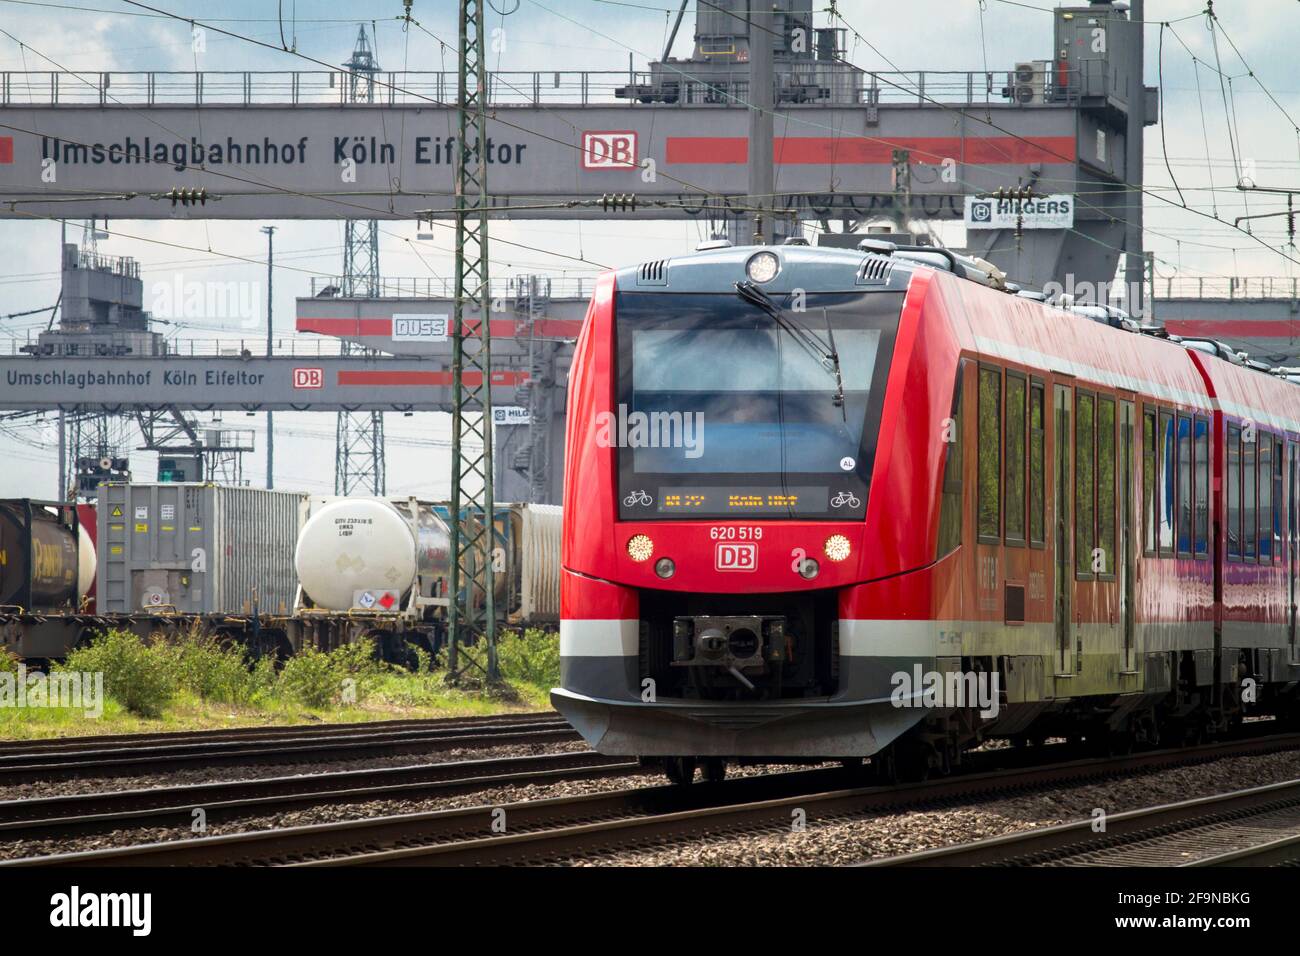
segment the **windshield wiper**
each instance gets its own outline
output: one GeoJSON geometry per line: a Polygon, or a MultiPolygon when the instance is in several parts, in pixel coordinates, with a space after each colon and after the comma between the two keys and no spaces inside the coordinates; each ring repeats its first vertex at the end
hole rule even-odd
{"type": "Polygon", "coordinates": [[[844,392],[840,362],[829,318],[824,309],[829,346],[823,343],[810,329],[786,315],[766,293],[751,281],[742,281],[735,284],[738,297],[767,313],[778,326],[788,334],[829,373],[834,376],[836,383],[836,393],[832,402],[846,416],[844,409],[844,392]]]}

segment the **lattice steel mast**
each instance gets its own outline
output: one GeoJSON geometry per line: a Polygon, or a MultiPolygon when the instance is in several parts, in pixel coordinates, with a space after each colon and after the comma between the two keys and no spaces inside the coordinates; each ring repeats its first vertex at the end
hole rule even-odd
{"type": "Polygon", "coordinates": [[[484,0],[459,0],[458,133],[455,179],[455,285],[454,292],[451,547],[454,557],[451,569],[447,677],[453,683],[470,678],[498,682],[494,580],[495,539],[492,452],[490,316],[488,240],[487,135],[484,0]]]}
{"type": "MultiPolygon", "coordinates": [[[[356,412],[340,411],[337,416],[336,439],[335,494],[347,495],[359,490],[381,496],[386,492],[383,412],[356,412]]],[[[377,220],[346,220],[344,226],[344,244],[343,267],[340,295],[345,297],[377,298],[380,294],[379,269],[379,229],[377,220]]],[[[374,102],[374,76],[380,69],[363,25],[361,25],[351,59],[342,65],[350,71],[346,79],[345,100],[352,103],[374,102]]],[[[365,350],[344,340],[341,349],[346,354],[365,350]]]]}

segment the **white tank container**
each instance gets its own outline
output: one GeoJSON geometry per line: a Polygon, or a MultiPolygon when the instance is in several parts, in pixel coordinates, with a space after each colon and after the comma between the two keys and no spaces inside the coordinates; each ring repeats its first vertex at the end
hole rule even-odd
{"type": "Polygon", "coordinates": [[[95,582],[97,565],[95,547],[85,526],[78,524],[78,597],[84,599],[95,582]]]}
{"type": "Polygon", "coordinates": [[[303,590],[315,606],[323,609],[343,611],[359,606],[357,598],[367,592],[394,591],[402,597],[410,590],[416,575],[416,542],[407,520],[388,502],[374,498],[342,498],[329,503],[315,512],[302,528],[295,551],[295,568],[303,590]]]}

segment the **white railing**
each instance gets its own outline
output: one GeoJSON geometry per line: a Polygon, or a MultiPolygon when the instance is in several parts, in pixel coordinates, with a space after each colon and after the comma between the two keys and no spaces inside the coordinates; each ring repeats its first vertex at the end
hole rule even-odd
{"type": "MultiPolygon", "coordinates": [[[[543,298],[588,299],[594,290],[595,279],[582,277],[523,277],[489,279],[490,296],[518,302],[531,295],[543,298]]],[[[430,298],[451,299],[455,293],[453,279],[423,275],[422,277],[382,277],[376,291],[375,298],[430,298]]],[[[340,297],[345,285],[342,278],[313,276],[311,280],[311,296],[326,298],[340,297]]],[[[369,285],[354,285],[355,298],[371,298],[369,285]]]]}
{"type": "MultiPolygon", "coordinates": [[[[371,99],[354,103],[344,71],[163,71],[141,72],[55,71],[0,71],[0,106],[57,105],[64,106],[113,105],[343,105],[363,109],[378,105],[455,105],[457,80],[455,72],[387,71],[376,74],[371,99]]],[[[748,81],[717,80],[691,74],[691,64],[665,66],[655,71],[501,71],[488,74],[488,102],[493,105],[588,105],[592,104],[743,105],[748,101],[748,81]]],[[[922,105],[935,101],[952,106],[1014,102],[1015,77],[1011,71],[895,71],[863,72],[844,64],[813,60],[793,66],[777,65],[779,101],[820,105],[922,105]]],[[[1043,75],[1027,105],[1075,103],[1081,94],[1098,95],[1088,71],[1075,76],[1043,75]]]]}
{"type": "MultiPolygon", "coordinates": [[[[247,353],[247,357],[264,357],[267,351],[266,339],[264,335],[245,338],[176,338],[167,340],[165,353],[150,358],[175,357],[240,357],[247,353]]],[[[344,354],[342,340],[328,336],[303,335],[273,339],[272,356],[307,357],[326,357],[344,354]]],[[[34,355],[38,339],[33,335],[25,339],[15,338],[0,341],[0,354],[17,355],[34,355]]],[[[45,357],[105,357],[92,345],[79,349],[60,342],[59,349],[45,357]]],[[[128,354],[120,358],[128,360],[133,357],[128,354]]]]}
{"type": "Polygon", "coordinates": [[[1297,299],[1300,295],[1300,279],[1276,276],[1221,276],[1202,277],[1176,276],[1167,278],[1157,278],[1155,285],[1156,299],[1199,299],[1222,300],[1253,299],[1297,299]]]}

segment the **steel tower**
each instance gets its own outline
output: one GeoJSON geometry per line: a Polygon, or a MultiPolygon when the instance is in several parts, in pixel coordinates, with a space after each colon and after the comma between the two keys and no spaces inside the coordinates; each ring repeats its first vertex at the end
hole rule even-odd
{"type": "MultiPolygon", "coordinates": [[[[386,489],[383,412],[363,413],[341,411],[337,414],[336,439],[335,494],[346,495],[359,491],[384,496],[386,489]]],[[[342,281],[340,295],[346,297],[376,298],[380,293],[379,272],[379,229],[377,220],[346,220],[344,226],[344,247],[342,281]]],[[[363,25],[361,25],[351,59],[342,65],[350,72],[346,78],[345,98],[349,102],[374,102],[374,76],[380,69],[363,25]]],[[[343,340],[342,347],[344,353],[363,350],[343,340]]]]}

